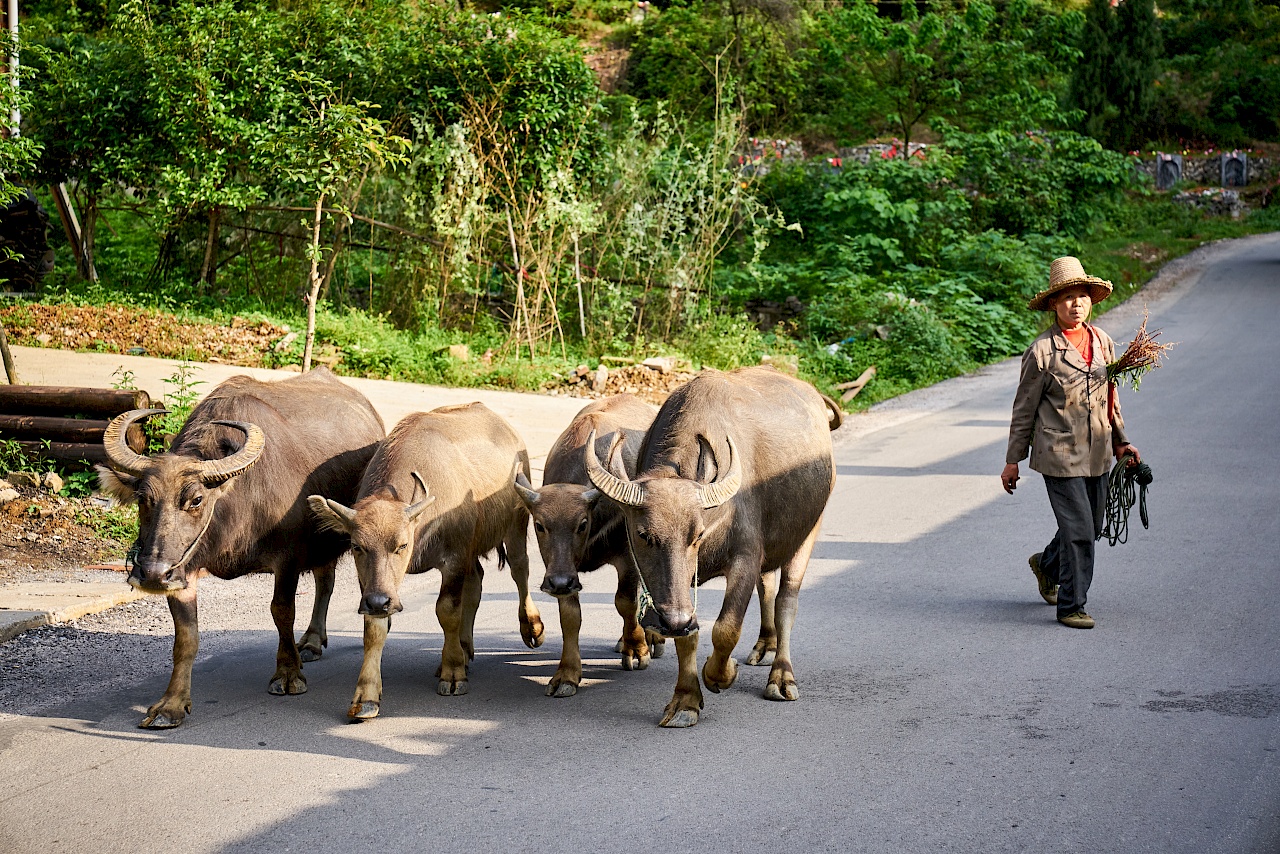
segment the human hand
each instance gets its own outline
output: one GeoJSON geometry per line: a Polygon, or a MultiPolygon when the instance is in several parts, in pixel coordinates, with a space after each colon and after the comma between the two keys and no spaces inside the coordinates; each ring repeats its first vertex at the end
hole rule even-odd
{"type": "Polygon", "coordinates": [[[1141,462],[1141,458],[1137,448],[1128,443],[1115,447],[1114,452],[1117,460],[1121,459],[1126,453],[1131,453],[1133,457],[1126,467],[1133,467],[1137,465],[1141,462]]]}
{"type": "Polygon", "coordinates": [[[1004,468],[1000,477],[1002,486],[1007,493],[1012,494],[1016,488],[1016,484],[1019,478],[1019,465],[1016,463],[1009,463],[1004,468]]]}

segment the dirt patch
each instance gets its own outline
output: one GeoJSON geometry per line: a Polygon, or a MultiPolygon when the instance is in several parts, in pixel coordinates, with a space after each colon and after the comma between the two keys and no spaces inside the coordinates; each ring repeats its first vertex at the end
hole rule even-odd
{"type": "Polygon", "coordinates": [[[197,361],[220,362],[250,367],[267,367],[271,345],[290,334],[287,327],[235,317],[227,325],[184,321],[170,315],[117,306],[89,307],[24,303],[0,308],[0,317],[12,343],[27,346],[153,356],[197,361]]]}
{"type": "Polygon", "coordinates": [[[1169,254],[1159,247],[1148,243],[1134,243],[1126,247],[1119,254],[1139,261],[1145,265],[1153,265],[1163,260],[1169,254]]]}
{"type": "Polygon", "coordinates": [[[640,364],[634,364],[608,368],[602,376],[582,365],[562,381],[544,388],[548,394],[585,398],[600,398],[623,393],[632,394],[659,407],[675,389],[696,376],[693,371],[670,368],[666,369],[640,364]]]}
{"type": "MultiPolygon", "coordinates": [[[[0,584],[19,581],[63,580],[79,568],[121,560],[129,544],[104,534],[105,512],[97,500],[90,498],[67,498],[52,494],[46,489],[14,485],[19,496],[0,505],[0,584]]],[[[129,539],[122,528],[118,536],[129,539]]]]}

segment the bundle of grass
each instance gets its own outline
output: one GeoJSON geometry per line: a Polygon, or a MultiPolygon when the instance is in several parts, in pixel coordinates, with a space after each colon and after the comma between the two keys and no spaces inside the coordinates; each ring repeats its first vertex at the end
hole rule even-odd
{"type": "Polygon", "coordinates": [[[1144,319],[1124,353],[1116,360],[1107,365],[1107,380],[1114,385],[1125,384],[1137,392],[1142,378],[1149,372],[1160,366],[1162,360],[1175,343],[1161,343],[1157,341],[1161,334],[1159,329],[1149,332],[1146,327],[1149,317],[1148,313],[1144,311],[1144,319]]]}

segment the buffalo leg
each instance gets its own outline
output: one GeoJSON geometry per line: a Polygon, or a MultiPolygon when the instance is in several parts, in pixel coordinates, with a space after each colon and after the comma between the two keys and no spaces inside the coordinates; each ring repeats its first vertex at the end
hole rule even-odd
{"type": "Polygon", "coordinates": [[[798,596],[810,556],[816,542],[821,523],[821,518],[797,551],[781,568],[775,610],[778,638],[777,649],[764,694],[765,699],[792,701],[798,699],[799,693],[792,666],[790,651],[790,636],[795,620],[798,607],[798,596]]]}
{"type": "Polygon", "coordinates": [[[479,560],[474,558],[472,569],[465,577],[462,590],[462,613],[460,635],[460,641],[468,662],[475,659],[474,635],[474,627],[475,619],[482,596],[482,590],[484,570],[479,560]]]}
{"type": "Polygon", "coordinates": [[[173,652],[173,668],[167,689],[159,701],[149,707],[146,717],[138,725],[143,728],[171,728],[179,726],[191,709],[191,685],[193,664],[199,645],[197,597],[197,575],[193,572],[188,578],[188,586],[168,596],[168,603],[175,629],[173,652]]]}
{"type": "Polygon", "coordinates": [[[527,541],[528,519],[527,513],[516,513],[518,518],[509,530],[504,541],[504,545],[512,577],[517,587],[519,596],[518,616],[522,639],[527,647],[534,648],[541,646],[545,638],[545,628],[537,607],[529,591],[529,562],[527,550],[527,541]]]}
{"type": "Polygon", "coordinates": [[[466,583],[466,570],[452,569],[442,569],[441,587],[436,605],[436,613],[444,635],[441,664],[437,675],[439,679],[437,693],[443,696],[460,695],[466,694],[470,688],[467,679],[467,655],[461,643],[464,587],[466,583]]]}
{"type": "Polygon", "coordinates": [[[353,721],[365,720],[377,717],[380,711],[380,703],[382,692],[381,664],[383,652],[390,627],[390,617],[384,617],[365,615],[363,636],[364,654],[356,689],[348,713],[349,718],[353,721]]]}
{"type": "Polygon", "coordinates": [[[660,726],[673,728],[690,727],[697,724],[703,704],[703,697],[698,678],[697,663],[697,654],[699,633],[695,631],[688,635],[675,639],[675,644],[679,666],[679,674],[674,696],[666,706],[660,726]]]}
{"type": "Polygon", "coordinates": [[[760,613],[760,632],[759,637],[752,651],[746,659],[745,663],[752,666],[769,664],[777,648],[777,639],[775,615],[775,604],[778,582],[778,571],[763,572],[757,585],[760,613]]]}
{"type": "Polygon", "coordinates": [[[726,574],[726,591],[720,613],[713,627],[712,634],[713,651],[704,664],[702,675],[704,685],[713,692],[717,693],[732,686],[737,676],[737,663],[732,654],[741,636],[743,618],[751,600],[752,588],[758,583],[760,560],[758,556],[735,559],[726,574]]]}
{"type": "Polygon", "coordinates": [[[618,558],[616,564],[618,576],[618,584],[614,599],[615,608],[623,619],[623,632],[617,648],[621,655],[621,668],[627,671],[645,669],[650,665],[650,651],[645,631],[639,625],[637,612],[638,608],[637,599],[638,594],[639,574],[628,558],[618,558]]]}
{"type": "Polygon", "coordinates": [[[276,670],[269,685],[269,693],[276,695],[297,695],[307,692],[306,678],[302,673],[302,663],[294,636],[298,575],[295,567],[285,567],[275,571],[275,585],[270,609],[279,634],[276,670]]]}
{"type": "Polygon", "coordinates": [[[579,643],[579,638],[582,619],[580,601],[576,593],[557,597],[563,640],[563,650],[559,666],[549,683],[545,692],[547,696],[562,698],[572,696],[577,692],[582,676],[582,667],[579,643]]]}
{"type": "Polygon", "coordinates": [[[322,656],[323,650],[327,645],[327,615],[335,582],[337,559],[329,563],[314,569],[315,595],[310,622],[307,629],[298,645],[301,661],[305,663],[317,660],[322,656]]]}

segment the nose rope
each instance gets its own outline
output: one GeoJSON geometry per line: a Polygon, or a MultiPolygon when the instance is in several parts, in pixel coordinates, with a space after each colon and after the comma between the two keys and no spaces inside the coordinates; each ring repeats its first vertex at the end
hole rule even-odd
{"type": "MultiPolygon", "coordinates": [[[[179,561],[170,567],[170,572],[182,568],[189,560],[194,550],[206,532],[213,518],[213,506],[211,506],[206,516],[205,522],[200,532],[184,552],[179,561]]],[[[131,564],[136,563],[136,559],[141,550],[140,541],[135,541],[134,545],[126,554],[126,572],[132,572],[131,564]]]]}

